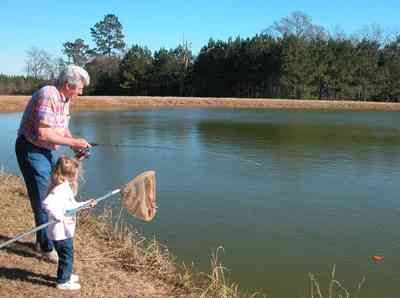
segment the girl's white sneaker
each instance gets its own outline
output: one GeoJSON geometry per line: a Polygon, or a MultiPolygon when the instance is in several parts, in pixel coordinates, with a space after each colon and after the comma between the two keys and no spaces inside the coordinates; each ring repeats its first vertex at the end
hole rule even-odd
{"type": "Polygon", "coordinates": [[[70,282],[71,281],[76,283],[79,282],[79,276],[75,274],[72,273],[70,278],[70,282]]]}
{"type": "Polygon", "coordinates": [[[71,280],[68,280],[70,281],[64,283],[58,284],[56,285],[57,289],[64,290],[79,290],[81,288],[80,284],[71,280]]]}

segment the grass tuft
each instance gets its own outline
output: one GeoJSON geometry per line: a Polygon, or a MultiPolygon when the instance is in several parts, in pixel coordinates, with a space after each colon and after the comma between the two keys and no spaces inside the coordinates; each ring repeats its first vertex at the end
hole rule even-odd
{"type": "MultiPolygon", "coordinates": [[[[333,266],[330,279],[328,287],[327,295],[324,297],[331,298],[358,298],[366,279],[365,275],[358,284],[357,289],[352,297],[351,291],[343,286],[335,277],[336,271],[336,265],[333,266]]],[[[310,298],[324,298],[321,290],[320,285],[316,278],[313,274],[309,273],[310,285],[310,298]]]]}

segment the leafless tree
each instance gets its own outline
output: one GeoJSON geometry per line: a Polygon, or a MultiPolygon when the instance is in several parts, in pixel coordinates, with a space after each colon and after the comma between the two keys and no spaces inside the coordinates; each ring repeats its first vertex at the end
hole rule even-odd
{"type": "Polygon", "coordinates": [[[366,40],[376,42],[379,44],[381,44],[385,42],[384,29],[378,24],[369,24],[371,25],[366,25],[356,32],[351,36],[351,40],[355,43],[357,43],[363,40],[366,40]]]}
{"type": "Polygon", "coordinates": [[[277,33],[283,36],[286,35],[293,35],[299,38],[313,38],[315,37],[324,38],[328,35],[323,27],[318,25],[312,24],[312,18],[300,11],[294,11],[288,16],[281,19],[280,21],[274,22],[274,24],[265,30],[264,29],[264,33],[275,35],[274,33],[277,33]]]}
{"type": "Polygon", "coordinates": [[[40,49],[36,47],[31,47],[27,52],[26,70],[28,75],[33,77],[36,78],[48,79],[49,72],[48,71],[50,67],[51,55],[44,50],[40,49]]]}
{"type": "Polygon", "coordinates": [[[44,50],[36,47],[31,47],[27,52],[26,69],[27,75],[39,79],[51,80],[57,77],[59,73],[65,65],[65,63],[62,59],[58,57],[54,57],[50,54],[44,50]]]}

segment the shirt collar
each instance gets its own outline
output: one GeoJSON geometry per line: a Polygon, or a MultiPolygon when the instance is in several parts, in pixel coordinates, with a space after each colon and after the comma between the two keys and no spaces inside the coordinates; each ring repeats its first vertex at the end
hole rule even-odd
{"type": "Polygon", "coordinates": [[[65,96],[57,87],[58,91],[58,92],[60,96],[60,101],[64,103],[68,103],[69,102],[69,98],[65,97],[65,96]]]}
{"type": "Polygon", "coordinates": [[[60,93],[60,97],[62,102],[65,103],[69,102],[69,98],[67,98],[63,95],[65,94],[60,93]]]}

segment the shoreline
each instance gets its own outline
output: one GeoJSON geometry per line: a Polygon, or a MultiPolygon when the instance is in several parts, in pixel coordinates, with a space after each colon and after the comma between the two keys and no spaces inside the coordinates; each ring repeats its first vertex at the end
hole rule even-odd
{"type": "MultiPolygon", "coordinates": [[[[304,100],[292,99],[259,99],[237,98],[221,98],[177,97],[156,97],[134,96],[80,96],[72,101],[71,106],[71,111],[115,111],[132,110],[148,108],[166,108],[170,107],[181,108],[244,108],[267,109],[292,109],[337,110],[361,110],[400,111],[400,103],[353,101],[304,100]]],[[[11,113],[23,111],[30,97],[31,96],[16,96],[0,95],[0,113],[11,113]]]]}
{"type": "MultiPolygon", "coordinates": [[[[114,235],[115,231],[114,227],[100,223],[90,217],[81,222],[82,231],[78,231],[77,237],[78,273],[82,273],[82,278],[86,279],[82,294],[98,294],[102,291],[109,291],[105,297],[112,297],[124,294],[135,294],[144,297],[203,297],[209,291],[217,292],[221,289],[228,290],[231,294],[225,297],[248,297],[234,290],[237,284],[228,285],[216,283],[224,272],[215,271],[223,266],[218,264],[211,268],[212,276],[216,272],[220,275],[213,280],[207,280],[200,286],[195,281],[198,275],[205,275],[182,267],[173,262],[168,255],[151,255],[149,259],[140,259],[136,252],[143,251],[143,255],[147,255],[147,249],[125,246],[126,235],[114,235]],[[108,279],[116,279],[111,282],[115,288],[108,289],[108,279]],[[94,250],[99,257],[94,259],[90,254],[94,250]],[[145,285],[141,292],[133,288],[145,285]],[[132,263],[120,262],[128,257],[132,263]],[[153,271],[159,272],[159,276],[152,276],[153,271]],[[108,239],[103,238],[102,234],[107,234],[108,239]],[[96,269],[99,264],[104,269],[96,269]],[[106,271],[107,277],[101,276],[106,271]],[[131,280],[135,280],[131,286],[131,280]],[[103,284],[96,280],[101,280],[103,284]]],[[[174,108],[250,108],[283,109],[360,110],[400,111],[400,103],[391,103],[336,101],[261,99],[204,98],[150,97],[124,97],[103,96],[99,97],[79,97],[72,104],[72,111],[126,111],[139,109],[174,108]]],[[[54,297],[64,297],[61,293],[52,288],[54,271],[51,266],[43,264],[31,247],[32,238],[27,238],[10,249],[0,256],[0,264],[7,276],[0,279],[0,294],[19,292],[32,297],[42,297],[47,293],[52,293],[54,297]],[[20,272],[23,271],[29,275],[41,281],[37,284],[33,283],[20,272]],[[18,253],[24,251],[23,255],[18,253]]],[[[5,192],[6,199],[3,198],[3,215],[0,220],[2,228],[0,234],[4,239],[32,227],[33,221],[26,193],[19,177],[0,172],[0,186],[5,192]],[[22,204],[24,211],[17,210],[22,204]],[[24,220],[17,221],[23,216],[24,220]],[[6,182],[12,182],[8,186],[6,182]]],[[[30,96],[0,96],[0,113],[22,112],[30,96]]],[[[141,236],[135,240],[130,240],[126,243],[137,243],[141,241],[141,236]]],[[[250,294],[249,298],[258,296],[250,294]]],[[[155,242],[156,248],[161,245],[155,242]]],[[[134,231],[129,233],[135,234],[138,232],[134,231]]]]}
{"type": "MultiPolygon", "coordinates": [[[[36,298],[49,297],[60,298],[68,296],[93,297],[183,297],[191,298],[200,297],[221,297],[232,298],[247,297],[225,283],[221,264],[217,261],[211,268],[213,274],[205,274],[195,271],[193,267],[177,264],[167,247],[157,241],[155,237],[148,239],[139,233],[134,227],[120,219],[115,220],[110,208],[105,210],[102,216],[96,216],[92,214],[88,210],[79,212],[77,219],[77,230],[74,239],[74,272],[81,276],[81,291],[70,292],[60,291],[55,288],[57,265],[48,263],[42,260],[41,255],[34,247],[35,237],[31,234],[16,242],[0,250],[0,297],[27,297],[36,298]],[[222,296],[218,293],[230,291],[229,295],[222,296]]],[[[22,178],[2,171],[0,175],[0,190],[3,195],[0,204],[0,243],[29,230],[34,227],[34,221],[25,186],[22,178]]]]}

